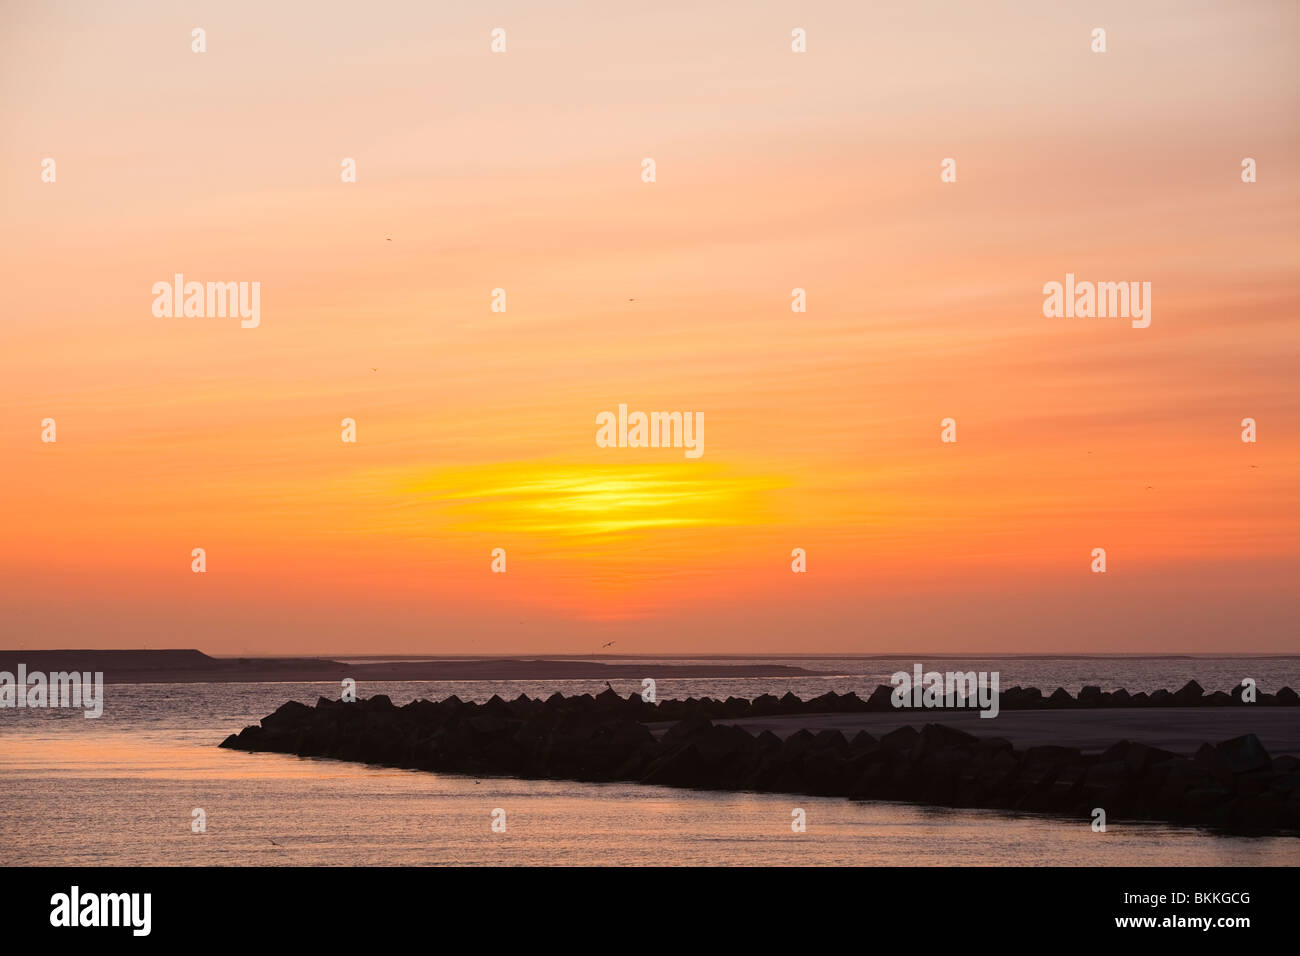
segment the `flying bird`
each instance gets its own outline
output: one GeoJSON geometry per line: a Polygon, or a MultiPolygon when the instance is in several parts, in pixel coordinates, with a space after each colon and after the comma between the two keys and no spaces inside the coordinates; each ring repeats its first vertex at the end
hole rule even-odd
{"type": "Polygon", "coordinates": [[[269,838],[267,838],[270,843],[274,846],[280,847],[281,845],[277,843],[269,838]]]}
{"type": "Polygon", "coordinates": [[[608,647],[613,645],[615,643],[613,640],[602,645],[602,648],[608,647]]]}

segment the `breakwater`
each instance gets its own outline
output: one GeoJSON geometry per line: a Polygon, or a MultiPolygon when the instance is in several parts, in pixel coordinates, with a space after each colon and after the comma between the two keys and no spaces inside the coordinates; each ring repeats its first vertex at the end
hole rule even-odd
{"type": "MultiPolygon", "coordinates": [[[[978,736],[938,723],[901,727],[877,737],[863,731],[849,737],[836,730],[798,731],[783,740],[768,730],[754,735],[726,720],[768,714],[829,713],[878,708],[881,688],[867,699],[833,694],[809,700],[768,695],[752,700],[667,700],[654,703],[608,691],[598,695],[464,702],[453,696],[440,702],[417,700],[399,708],[383,695],[348,703],[321,698],[314,707],[294,701],[221,743],[225,748],[324,757],[428,771],[588,781],[627,781],[698,789],[743,790],[904,801],[942,806],[1048,812],[1088,822],[1100,807],[1110,820],[1147,820],[1216,827],[1239,833],[1300,833],[1300,759],[1287,755],[1273,758],[1252,733],[1202,745],[1194,754],[1176,753],[1125,739],[1097,754],[1055,744],[1018,748],[996,735],[978,736]],[[657,734],[649,724],[669,724],[657,734]]],[[[1017,709],[1007,698],[1038,701],[1041,708],[1117,706],[1084,691],[1067,706],[1058,695],[1016,694],[1004,691],[1002,708],[1017,709]]],[[[1295,694],[1285,689],[1253,704],[1211,703],[1203,692],[1195,696],[1200,706],[1295,706],[1295,694]]],[[[1128,696],[1156,708],[1165,698],[1157,694],[1128,696]]],[[[1193,695],[1185,689],[1167,696],[1188,702],[1193,695]]]]}

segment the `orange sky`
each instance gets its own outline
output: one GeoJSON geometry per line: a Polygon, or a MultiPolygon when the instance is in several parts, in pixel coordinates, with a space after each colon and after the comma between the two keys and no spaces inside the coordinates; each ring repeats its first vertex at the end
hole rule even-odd
{"type": "Polygon", "coordinates": [[[0,10],[0,245],[7,297],[0,337],[0,646],[197,646],[212,653],[589,653],[610,639],[622,653],[1295,652],[1300,568],[1300,157],[1299,10],[1291,3],[885,4],[665,3],[621,13],[602,3],[494,4],[488,12],[420,4],[119,3],[102,9],[15,2],[0,10]],[[704,412],[706,453],[595,447],[595,415],[618,407],[704,412]],[[1079,278],[1151,282],[1153,323],[1042,316],[1044,282],[1079,278]],[[152,285],[179,272],[194,280],[261,282],[261,326],[226,318],[154,318],[152,285]],[[507,549],[508,573],[490,573],[491,549],[507,549]],[[790,53],[793,27],[808,30],[808,53],[790,53]],[[790,572],[793,547],[808,551],[808,574],[790,572]],[[942,158],[957,159],[958,182],[939,182],[942,158]],[[508,53],[488,51],[495,26],[507,29],[508,53]],[[790,312],[792,288],[807,289],[808,313],[790,312]],[[1107,574],[1090,573],[1094,547],[1108,550],[1107,574]],[[1258,183],[1240,181],[1244,156],[1258,160],[1258,183]],[[958,443],[939,442],[944,417],[957,420],[958,443]],[[1239,440],[1245,416],[1258,420],[1258,443],[1239,440]],[[357,183],[340,182],[342,158],[357,159],[357,183]],[[207,573],[190,572],[192,548],[207,549],[207,573]],[[1108,30],[1108,52],[1089,51],[1095,26],[1108,30]],[[342,418],[357,420],[358,443],[340,441],[342,418]],[[190,52],[193,27],[207,30],[207,53],[190,52]],[[57,182],[41,182],[42,158],[57,160],[57,182]],[[40,441],[44,418],[57,420],[57,443],[40,441]],[[645,156],[657,160],[657,182],[640,181],[645,156]],[[507,289],[507,312],[489,310],[496,287],[507,289]]]}

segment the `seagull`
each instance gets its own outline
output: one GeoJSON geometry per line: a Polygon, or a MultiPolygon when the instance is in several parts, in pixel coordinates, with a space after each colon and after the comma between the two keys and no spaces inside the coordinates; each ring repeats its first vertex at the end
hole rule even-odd
{"type": "Polygon", "coordinates": [[[376,368],[371,367],[373,368],[369,369],[373,372],[377,372],[379,370],[376,368]]]}
{"type": "Polygon", "coordinates": [[[267,838],[270,843],[274,846],[280,847],[281,845],[277,843],[269,838],[267,838]]]}
{"type": "Polygon", "coordinates": [[[613,640],[602,645],[602,648],[608,647],[613,645],[615,643],[613,640]]]}

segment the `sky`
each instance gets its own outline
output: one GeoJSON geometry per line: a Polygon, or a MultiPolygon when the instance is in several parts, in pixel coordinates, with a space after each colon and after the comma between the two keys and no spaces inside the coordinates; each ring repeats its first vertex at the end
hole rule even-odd
{"type": "Polygon", "coordinates": [[[0,355],[0,647],[196,647],[213,654],[588,654],[600,649],[629,654],[1283,653],[1300,650],[1300,323],[1300,7],[1282,3],[706,3],[613,4],[61,3],[4,0],[0,12],[0,245],[5,292],[0,355]],[[702,413],[705,450],[597,447],[596,415],[618,409],[702,413]],[[1079,280],[1151,282],[1151,320],[1044,316],[1045,283],[1079,280]],[[153,285],[181,273],[190,281],[259,282],[258,327],[225,316],[155,316],[153,285]],[[791,51],[793,29],[806,30],[806,53],[791,51]]]}

